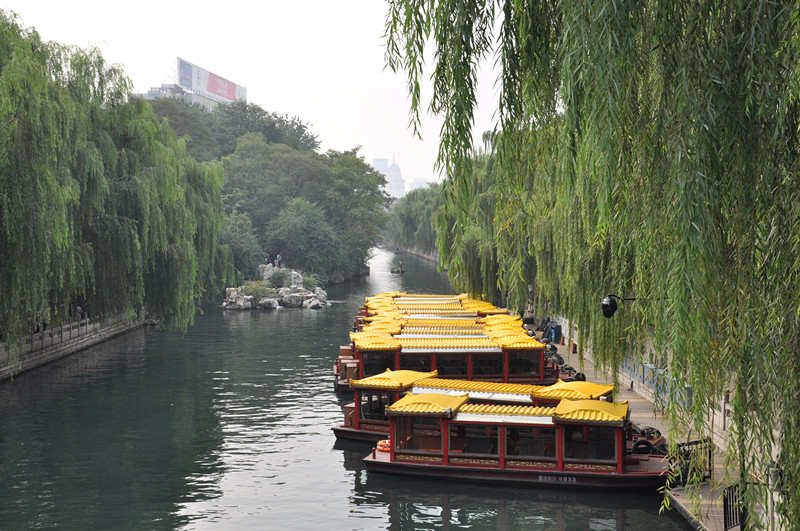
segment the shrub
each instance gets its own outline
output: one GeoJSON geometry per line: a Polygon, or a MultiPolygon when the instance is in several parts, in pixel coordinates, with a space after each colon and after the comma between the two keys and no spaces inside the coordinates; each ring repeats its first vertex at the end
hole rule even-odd
{"type": "Polygon", "coordinates": [[[270,286],[265,281],[246,281],[239,291],[243,295],[250,295],[254,297],[254,299],[258,300],[262,298],[275,298],[277,294],[274,288],[270,286]]]}
{"type": "Polygon", "coordinates": [[[284,270],[277,270],[269,279],[270,283],[276,288],[285,287],[290,280],[290,277],[288,272],[284,270]]]}
{"type": "Polygon", "coordinates": [[[319,284],[318,279],[311,275],[303,275],[303,288],[309,291],[313,291],[319,284]]]}

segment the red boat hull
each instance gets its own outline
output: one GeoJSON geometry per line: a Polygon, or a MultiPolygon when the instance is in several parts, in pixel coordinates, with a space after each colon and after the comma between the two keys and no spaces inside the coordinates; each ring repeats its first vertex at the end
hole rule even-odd
{"type": "Polygon", "coordinates": [[[400,461],[390,461],[390,453],[373,450],[363,461],[368,471],[422,477],[431,477],[450,480],[461,480],[508,485],[531,486],[604,488],[627,489],[657,489],[665,484],[667,477],[666,472],[649,471],[618,474],[614,473],[519,469],[459,466],[448,466],[400,461]]]}

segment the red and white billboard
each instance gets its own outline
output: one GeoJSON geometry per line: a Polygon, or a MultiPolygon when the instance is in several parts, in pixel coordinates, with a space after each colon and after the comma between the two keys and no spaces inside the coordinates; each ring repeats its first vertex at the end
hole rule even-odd
{"type": "Polygon", "coordinates": [[[246,88],[238,85],[230,81],[180,58],[178,58],[178,84],[187,89],[203,95],[215,97],[219,99],[227,101],[246,100],[246,88]]]}

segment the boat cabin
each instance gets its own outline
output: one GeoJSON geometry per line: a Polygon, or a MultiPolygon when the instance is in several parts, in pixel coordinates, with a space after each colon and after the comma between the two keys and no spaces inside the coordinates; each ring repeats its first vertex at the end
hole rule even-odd
{"type": "Polygon", "coordinates": [[[394,371],[388,370],[380,374],[359,380],[350,380],[354,393],[354,401],[344,407],[345,420],[343,424],[332,429],[338,438],[373,441],[386,438],[389,432],[389,419],[386,413],[386,407],[392,405],[408,392],[415,394],[434,393],[458,396],[467,395],[470,402],[512,405],[555,406],[562,400],[611,400],[613,386],[581,381],[565,382],[561,381],[549,386],[443,379],[437,377],[436,371],[424,372],[406,370],[394,371]]]}
{"type": "Polygon", "coordinates": [[[659,455],[629,453],[631,444],[627,403],[612,403],[595,400],[563,400],[555,407],[470,404],[468,395],[456,396],[428,393],[418,395],[408,394],[387,408],[390,421],[390,438],[382,444],[386,451],[374,451],[363,461],[370,471],[518,484],[579,485],[598,487],[655,487],[663,485],[666,479],[666,457],[659,455]]]}

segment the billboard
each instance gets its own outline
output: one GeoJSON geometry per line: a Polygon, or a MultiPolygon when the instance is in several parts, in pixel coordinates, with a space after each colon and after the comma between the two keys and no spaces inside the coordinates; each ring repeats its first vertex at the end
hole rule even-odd
{"type": "Polygon", "coordinates": [[[238,85],[230,81],[180,58],[178,58],[178,84],[183,87],[189,90],[211,98],[225,101],[246,100],[246,88],[238,85]]]}

